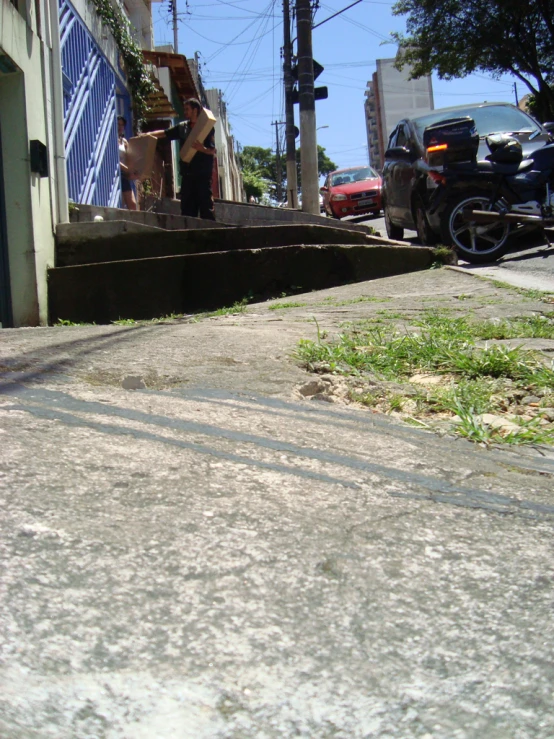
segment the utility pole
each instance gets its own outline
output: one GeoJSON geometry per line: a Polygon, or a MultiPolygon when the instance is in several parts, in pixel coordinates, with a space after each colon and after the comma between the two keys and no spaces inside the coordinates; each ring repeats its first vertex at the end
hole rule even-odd
{"type": "Polygon", "coordinates": [[[174,42],[173,44],[174,48],[174,53],[177,54],[178,52],[178,29],[177,6],[177,0],[171,0],[172,10],[172,19],[174,42]]]}
{"type": "Polygon", "coordinates": [[[514,81],[513,86],[515,97],[515,103],[518,108],[519,105],[518,95],[517,88],[517,83],[515,82],[514,81]]]}
{"type": "Polygon", "coordinates": [[[298,209],[298,194],[294,116],[294,105],[292,99],[293,80],[292,75],[292,48],[290,27],[290,0],[283,0],[284,43],[283,52],[283,61],[285,101],[286,145],[287,198],[288,208],[298,209]]]}
{"type": "Polygon", "coordinates": [[[276,193],[278,202],[282,203],[283,199],[282,184],[282,174],[281,155],[279,139],[279,127],[283,122],[276,121],[271,125],[275,125],[276,141],[276,179],[277,191],[276,193]]]}
{"type": "Polygon", "coordinates": [[[314,88],[313,54],[312,49],[312,27],[311,4],[310,0],[296,0],[297,31],[298,43],[298,74],[300,118],[302,192],[302,211],[318,215],[320,211],[319,206],[319,185],[317,159],[316,126],[314,88]]]}

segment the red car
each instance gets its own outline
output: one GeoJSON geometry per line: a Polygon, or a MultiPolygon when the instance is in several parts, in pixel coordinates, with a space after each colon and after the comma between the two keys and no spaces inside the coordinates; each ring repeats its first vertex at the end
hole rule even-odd
{"type": "Polygon", "coordinates": [[[338,219],[348,216],[359,215],[367,213],[378,215],[381,209],[381,178],[375,170],[368,166],[360,166],[334,171],[328,175],[324,185],[320,191],[323,196],[324,211],[330,216],[338,219]]]}

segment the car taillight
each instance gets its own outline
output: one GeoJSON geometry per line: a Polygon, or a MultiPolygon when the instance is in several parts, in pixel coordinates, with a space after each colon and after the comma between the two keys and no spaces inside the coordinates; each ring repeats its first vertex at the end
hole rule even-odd
{"type": "Polygon", "coordinates": [[[448,148],[448,144],[444,143],[446,144],[443,144],[431,146],[427,148],[427,153],[429,154],[430,153],[447,150],[448,148]]]}

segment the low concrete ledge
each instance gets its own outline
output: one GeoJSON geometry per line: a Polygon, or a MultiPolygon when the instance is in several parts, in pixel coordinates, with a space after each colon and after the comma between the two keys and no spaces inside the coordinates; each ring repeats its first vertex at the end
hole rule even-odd
{"type": "Polygon", "coordinates": [[[68,245],[73,247],[79,244],[97,240],[110,240],[125,234],[142,234],[147,233],[156,234],[164,234],[168,232],[159,227],[125,220],[104,220],[99,222],[86,221],[58,224],[56,228],[56,244],[58,248],[68,245]]]}
{"type": "Polygon", "coordinates": [[[290,246],[256,250],[242,250],[102,263],[50,269],[48,273],[50,323],[62,319],[77,322],[108,323],[121,318],[148,319],[165,315],[215,309],[231,305],[249,295],[254,295],[258,299],[266,299],[294,289],[308,291],[399,274],[428,268],[434,260],[433,250],[422,247],[380,246],[290,246]]]}
{"type": "MultiPolygon", "coordinates": [[[[316,215],[297,210],[230,201],[215,199],[215,214],[218,221],[231,225],[250,226],[254,225],[288,223],[325,225],[330,223],[334,227],[350,231],[358,231],[364,233],[370,233],[370,228],[365,225],[353,223],[352,221],[342,221],[334,219],[330,219],[323,215],[316,215]]],[[[178,200],[167,198],[163,198],[155,204],[155,211],[176,214],[180,212],[180,204],[178,200]]]]}
{"type": "Polygon", "coordinates": [[[173,201],[178,204],[175,212],[132,211],[124,209],[82,204],[77,204],[70,214],[71,223],[93,222],[95,217],[100,217],[105,221],[123,221],[155,227],[167,230],[180,230],[196,228],[223,228],[228,224],[214,221],[180,215],[180,207],[178,201],[173,201]]]}
{"type": "Polygon", "coordinates": [[[167,231],[142,225],[113,221],[112,222],[67,224],[57,232],[56,267],[103,262],[243,249],[252,249],[296,245],[364,244],[368,243],[389,243],[385,240],[368,236],[360,232],[351,232],[323,225],[299,224],[247,227],[229,227],[224,230],[216,229],[193,229],[181,231],[167,231]]]}

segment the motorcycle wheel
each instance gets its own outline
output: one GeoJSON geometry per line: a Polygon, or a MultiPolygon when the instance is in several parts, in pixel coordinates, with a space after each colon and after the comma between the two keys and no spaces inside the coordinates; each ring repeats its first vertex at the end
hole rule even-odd
{"type": "Polygon", "coordinates": [[[506,243],[510,233],[510,225],[502,222],[485,224],[467,221],[463,217],[463,209],[499,211],[497,207],[490,205],[490,199],[485,195],[475,195],[470,197],[462,197],[452,201],[448,205],[442,216],[441,223],[441,236],[444,243],[455,248],[461,258],[472,263],[485,263],[494,261],[502,256],[507,248],[506,243]]]}
{"type": "Polygon", "coordinates": [[[404,229],[401,227],[395,225],[391,222],[389,212],[388,214],[388,209],[384,205],[384,213],[385,225],[388,238],[392,240],[403,240],[404,236],[404,229]]]}
{"type": "Polygon", "coordinates": [[[431,228],[428,221],[425,210],[425,206],[420,198],[417,198],[415,205],[415,218],[416,228],[418,236],[418,240],[422,246],[433,246],[437,244],[438,240],[438,236],[431,228]]]}

